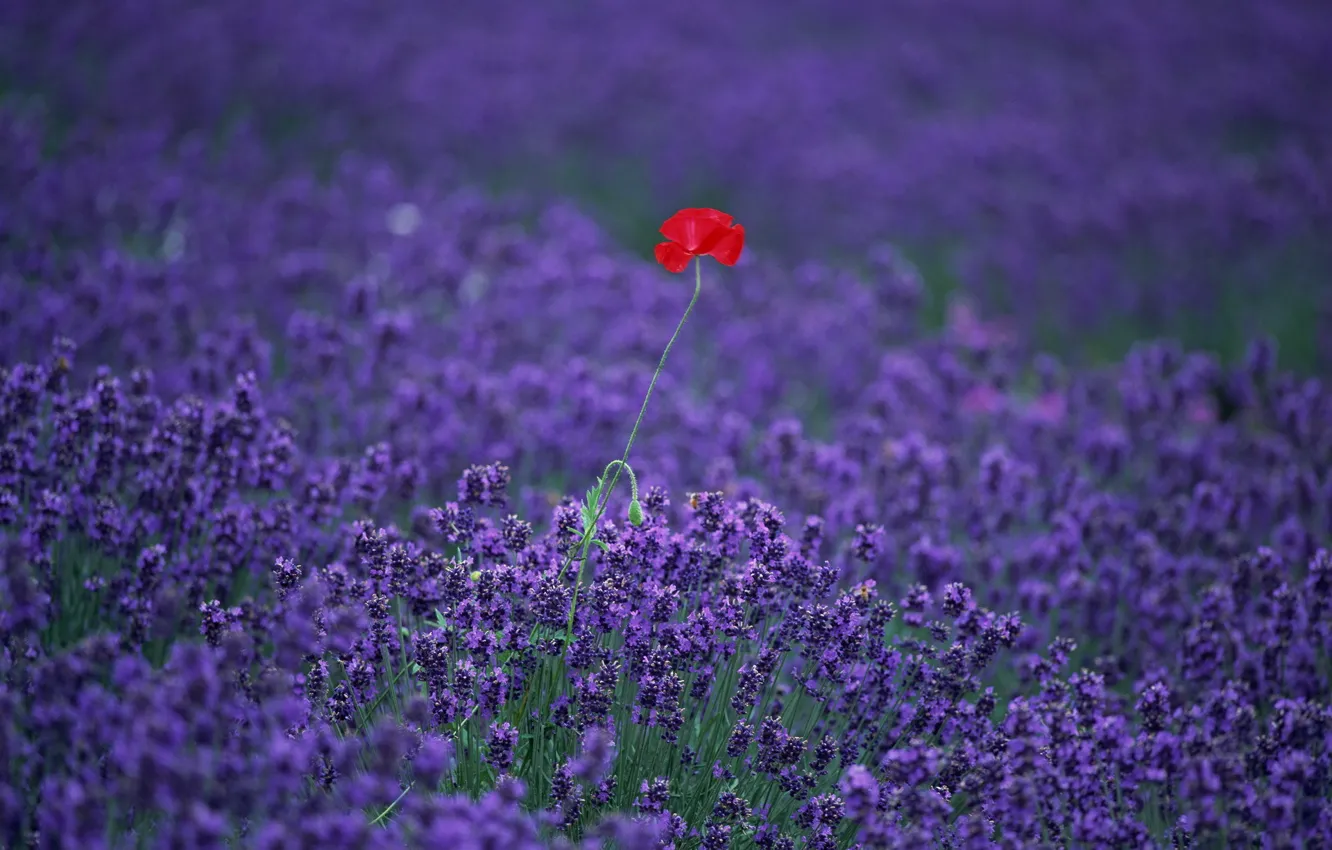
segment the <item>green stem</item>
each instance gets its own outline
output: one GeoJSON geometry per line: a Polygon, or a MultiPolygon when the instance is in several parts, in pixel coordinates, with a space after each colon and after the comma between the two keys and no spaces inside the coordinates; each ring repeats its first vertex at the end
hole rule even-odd
{"type": "MultiPolygon", "coordinates": [[[[631,490],[631,499],[637,500],[638,496],[638,488],[636,478],[631,466],[626,463],[624,459],[617,459],[608,463],[600,480],[604,480],[610,473],[612,467],[616,467],[616,472],[615,476],[611,476],[613,480],[618,477],[621,466],[627,472],[630,478],[631,490]]],[[[604,511],[603,503],[599,501],[598,508],[604,511]]],[[[632,443],[632,435],[630,441],[632,443]]]]}
{"type": "Polygon", "coordinates": [[[414,782],[402,790],[398,797],[391,803],[377,816],[371,822],[372,826],[376,825],[385,819],[395,808],[402,799],[405,798],[414,785],[414,782]]]}
{"type": "MultiPolygon", "coordinates": [[[[701,258],[696,258],[695,288],[688,306],[666,346],[651,380],[637,419],[632,430],[621,459],[606,466],[616,465],[616,471],[605,490],[592,520],[584,530],[582,538],[571,550],[571,554],[563,563],[558,573],[558,578],[562,579],[570,564],[576,559],[580,562],[576,578],[565,637],[566,647],[572,642],[573,624],[582,576],[590,547],[595,536],[597,523],[609,504],[609,499],[622,470],[626,469],[629,454],[645,415],[650,398],[672,348],[701,293],[701,258]]],[[[478,708],[474,705],[469,714],[456,724],[455,729],[460,730],[478,708]]],[[[531,633],[534,637],[538,630],[534,627],[531,633]]]]}
{"type": "Polygon", "coordinates": [[[673,334],[665,348],[650,383],[638,416],[627,443],[621,461],[605,492],[606,499],[596,517],[598,520],[608,504],[609,497],[615,486],[629,456],[632,446],[645,415],[650,398],[672,348],[701,293],[701,258],[696,258],[696,284],[692,297],[673,334]]]}
{"type": "Polygon", "coordinates": [[[573,614],[577,602],[578,590],[592,540],[595,534],[597,523],[609,504],[610,497],[622,472],[626,467],[631,448],[644,418],[650,398],[672,348],[701,293],[701,258],[696,258],[696,283],[694,293],[683,315],[665,348],[650,382],[639,414],[628,440],[622,457],[616,465],[616,470],[605,490],[593,519],[584,533],[582,541],[573,550],[579,553],[565,562],[560,571],[561,576],[575,557],[581,559],[575,581],[575,589],[570,611],[570,624],[572,624],[573,614]]]}

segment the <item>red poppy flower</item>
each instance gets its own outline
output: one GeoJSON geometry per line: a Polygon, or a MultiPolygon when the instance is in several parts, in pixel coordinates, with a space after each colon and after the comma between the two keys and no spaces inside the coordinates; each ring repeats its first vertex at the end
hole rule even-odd
{"type": "Polygon", "coordinates": [[[677,212],[662,225],[660,232],[670,241],[659,243],[655,249],[656,260],[673,273],[683,272],[692,257],[712,256],[724,265],[733,266],[739,259],[744,243],[744,229],[742,225],[732,225],[733,217],[715,209],[703,208],[688,208],[677,212]]]}

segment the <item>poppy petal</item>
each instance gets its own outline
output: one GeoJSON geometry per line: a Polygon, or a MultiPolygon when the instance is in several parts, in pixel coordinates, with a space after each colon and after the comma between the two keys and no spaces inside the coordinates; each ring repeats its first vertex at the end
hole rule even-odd
{"type": "Polygon", "coordinates": [[[668,219],[664,227],[676,221],[695,220],[703,220],[714,221],[726,227],[730,227],[734,221],[732,216],[721,211],[711,208],[686,208],[679,211],[668,219]]]}
{"type": "Polygon", "coordinates": [[[717,210],[708,208],[688,208],[679,211],[662,224],[660,232],[668,239],[681,245],[688,251],[695,254],[704,254],[711,250],[725,234],[734,219],[730,216],[717,210]]]}
{"type": "Polygon", "coordinates": [[[744,246],[745,231],[743,225],[737,225],[724,233],[722,237],[708,253],[723,265],[732,266],[738,261],[744,246]]]}
{"type": "Polygon", "coordinates": [[[657,261],[669,271],[676,273],[683,272],[690,260],[692,255],[680,245],[673,242],[663,242],[656,245],[655,254],[657,261]]]}
{"type": "Polygon", "coordinates": [[[686,250],[693,254],[706,253],[724,234],[727,229],[716,220],[691,218],[681,220],[675,227],[669,228],[663,227],[662,232],[671,240],[678,243],[686,250]]]}

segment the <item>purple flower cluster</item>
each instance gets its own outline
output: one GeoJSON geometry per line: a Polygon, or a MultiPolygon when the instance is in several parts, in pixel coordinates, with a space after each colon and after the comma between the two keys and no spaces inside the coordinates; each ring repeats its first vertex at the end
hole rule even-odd
{"type": "MultiPolygon", "coordinates": [[[[880,595],[894,574],[873,563],[894,551],[915,559],[890,541],[914,525],[882,515],[880,551],[867,558],[865,520],[849,529],[835,559],[813,560],[788,533],[784,513],[761,499],[697,493],[675,531],[654,494],[643,526],[609,524],[568,643],[547,638],[569,615],[556,524],[538,534],[510,515],[491,540],[509,472],[499,465],[469,467],[457,482],[467,506],[441,510],[423,534],[342,517],[377,480],[364,467],[327,479],[268,413],[252,377],[243,375],[223,401],[162,400],[140,373],[127,386],[105,369],[79,383],[64,372],[77,353],[63,340],[46,360],[7,369],[0,400],[6,448],[4,582],[5,840],[89,843],[146,839],[172,846],[278,846],[315,840],[384,847],[483,833],[514,847],[652,829],[650,846],[728,847],[745,835],[758,846],[992,846],[1009,842],[1148,847],[1164,841],[1254,843],[1273,827],[1316,842],[1332,827],[1328,789],[1332,710],[1326,705],[1332,555],[1309,547],[1218,552],[1198,537],[1200,483],[1171,535],[1087,519],[1088,509],[1114,510],[1108,491],[1087,481],[1077,508],[1052,509],[1038,537],[1025,530],[1053,494],[1020,467],[1048,459],[1038,435],[996,475],[990,448],[975,486],[941,481],[939,504],[990,529],[925,572],[965,573],[968,564],[1026,572],[1007,599],[1006,582],[910,584],[896,603],[880,595]],[[1129,609],[1090,658],[1073,640],[1040,636],[1094,624],[1105,603],[1075,601],[1115,578],[1121,550],[1125,582],[1105,598],[1129,609]],[[987,598],[1048,602],[1030,626],[979,604],[987,598]],[[992,495],[1025,480],[1031,494],[1003,531],[992,495]],[[466,509],[471,521],[450,543],[435,535],[466,509]],[[854,568],[880,570],[879,577],[854,580],[854,568]]],[[[1172,503],[1158,468],[1159,493],[1136,486],[1143,513],[1172,503]]],[[[1204,433],[1243,446],[1239,427],[1214,425],[1204,433]]],[[[1248,533],[1232,517],[1226,534],[1248,533]]]]}
{"type": "MultiPolygon", "coordinates": [[[[0,847],[467,847],[657,848],[1317,847],[1332,844],[1332,389],[1278,369],[1274,342],[1258,339],[1236,365],[1171,342],[1140,342],[1122,362],[1099,371],[1073,369],[960,307],[947,334],[930,337],[914,325],[923,292],[901,257],[881,251],[866,278],[810,261],[787,269],[750,258],[710,285],[657,388],[632,461],[643,484],[642,523],[625,523],[620,493],[580,580],[565,567],[583,528],[569,482],[595,476],[637,411],[662,340],[660,317],[685,301],[673,281],[617,250],[567,204],[495,201],[456,185],[448,172],[407,176],[380,159],[343,155],[323,174],[274,156],[242,129],[215,150],[203,139],[142,132],[119,88],[142,84],[141,95],[207,112],[222,105],[204,95],[236,57],[203,52],[163,91],[136,63],[173,57],[141,50],[134,36],[155,5],[137,0],[115,12],[7,5],[1,19],[86,48],[132,41],[107,72],[107,111],[70,129],[13,105],[0,106],[0,847]]],[[[256,42],[254,85],[281,76],[271,108],[312,87],[346,100],[344,118],[384,117],[402,92],[376,100],[352,84],[399,55],[416,103],[445,86],[447,64],[411,48],[438,27],[433,11],[414,10],[385,24],[334,3],[324,30],[303,26],[280,56],[256,42]]],[[[1088,97],[1077,85],[1026,89],[1031,126],[996,123],[992,158],[977,160],[1003,183],[1007,159],[1030,146],[1037,164],[1053,117],[1088,97]]],[[[1298,55],[1319,21],[1240,6],[1228,22],[1196,21],[1200,49],[1242,26],[1298,55]]],[[[731,88],[717,85],[686,124],[716,146],[765,128],[731,88]]],[[[1253,96],[1228,69],[1171,124],[1154,125],[1167,149],[1173,133],[1212,126],[1253,96]]],[[[1076,25],[1144,61],[1177,46],[1168,35],[1106,11],[1076,25]]],[[[285,22],[288,12],[201,3],[170,23],[245,34],[285,22]]],[[[1175,216],[1215,235],[1251,206],[1219,206],[1208,220],[1179,214],[1234,174],[1160,184],[1175,216]]],[[[495,133],[533,91],[491,86],[498,105],[457,109],[458,133],[495,133]]],[[[773,61],[799,116],[828,70],[804,55],[773,61]]],[[[1062,208],[1012,182],[1009,202],[990,208],[1017,228],[1062,208]]],[[[1067,212],[1112,229],[1154,171],[1123,173],[1123,207],[1067,212]]],[[[929,50],[909,60],[923,100],[952,86],[929,50]]],[[[1268,107],[1274,123],[1295,124],[1304,77],[1268,107]]],[[[1097,156],[1055,179],[1062,195],[1084,190],[1097,156]]],[[[1320,208],[1276,186],[1276,220],[1320,208]]],[[[1004,22],[1041,45],[1039,4],[1004,22]]],[[[938,19],[906,3],[896,24],[904,33],[938,19]]],[[[961,64],[986,67],[973,37],[957,37],[961,64]]],[[[780,149],[744,167],[799,171],[780,149]]],[[[406,128],[374,125],[410,161],[406,128]]],[[[1167,254],[1183,248],[1186,229],[1160,231],[1167,254]]],[[[551,83],[569,77],[583,59],[551,65],[551,83]]],[[[810,169],[831,139],[809,139],[810,169]]]]}

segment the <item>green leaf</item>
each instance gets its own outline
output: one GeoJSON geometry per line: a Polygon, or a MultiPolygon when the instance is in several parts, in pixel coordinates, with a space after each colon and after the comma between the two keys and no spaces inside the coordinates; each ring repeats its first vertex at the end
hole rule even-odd
{"type": "Polygon", "coordinates": [[[603,485],[603,479],[599,476],[594,487],[590,488],[587,493],[586,500],[587,506],[594,514],[600,501],[603,485]]]}
{"type": "Polygon", "coordinates": [[[597,546],[604,552],[609,553],[609,548],[607,544],[603,541],[599,539],[595,538],[591,540],[591,543],[597,546]]]}

